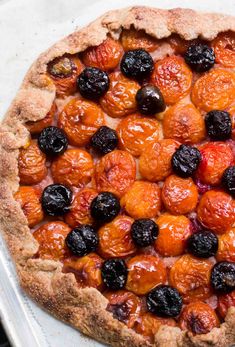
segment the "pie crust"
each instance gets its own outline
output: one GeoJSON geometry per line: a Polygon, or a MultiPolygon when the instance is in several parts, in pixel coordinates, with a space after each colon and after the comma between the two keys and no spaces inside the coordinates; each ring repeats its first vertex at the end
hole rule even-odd
{"type": "MultiPolygon", "coordinates": [[[[200,37],[211,41],[220,32],[230,30],[235,31],[235,17],[218,14],[196,12],[189,9],[179,9],[166,10],[144,7],[131,7],[106,13],[88,26],[71,34],[57,43],[41,55],[31,67],[25,77],[19,92],[8,110],[0,128],[0,223],[1,229],[15,262],[21,286],[38,303],[53,315],[77,328],[85,334],[105,343],[115,346],[151,346],[142,336],[127,328],[124,324],[113,318],[111,313],[106,311],[107,299],[97,290],[93,288],[79,289],[76,285],[75,276],[71,273],[62,273],[62,266],[60,262],[50,260],[32,259],[38,248],[37,242],[33,237],[27,224],[27,220],[18,204],[13,198],[13,194],[18,190],[19,182],[17,160],[20,147],[24,146],[28,140],[28,131],[24,125],[26,121],[33,121],[43,119],[49,110],[55,97],[55,87],[45,76],[47,64],[56,57],[68,53],[73,54],[83,51],[90,46],[99,45],[109,33],[114,39],[119,37],[122,28],[129,29],[132,25],[138,30],[142,30],[156,38],[163,38],[175,33],[188,40],[200,37]]],[[[193,336],[190,332],[182,331],[177,327],[162,326],[155,336],[154,346],[164,347],[189,346],[214,346],[227,347],[235,343],[235,308],[230,308],[224,323],[218,328],[214,328],[209,334],[193,336]]]]}

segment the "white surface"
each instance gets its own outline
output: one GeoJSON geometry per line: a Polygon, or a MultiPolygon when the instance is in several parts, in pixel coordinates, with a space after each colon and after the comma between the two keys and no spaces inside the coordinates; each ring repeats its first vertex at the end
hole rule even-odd
{"type": "MultiPolygon", "coordinates": [[[[161,8],[188,7],[200,10],[221,12],[235,15],[235,0],[205,0],[154,0],[126,0],[102,0],[96,0],[90,1],[82,0],[0,0],[0,118],[3,116],[21,83],[22,79],[30,65],[37,56],[56,41],[73,31],[77,26],[81,27],[108,10],[133,5],[147,5],[161,8]]],[[[2,241],[0,239],[0,314],[13,345],[17,347],[60,347],[64,346],[69,347],[79,346],[88,347],[97,347],[101,345],[83,336],[73,329],[53,318],[38,307],[22,293],[17,283],[13,266],[2,241]]]]}

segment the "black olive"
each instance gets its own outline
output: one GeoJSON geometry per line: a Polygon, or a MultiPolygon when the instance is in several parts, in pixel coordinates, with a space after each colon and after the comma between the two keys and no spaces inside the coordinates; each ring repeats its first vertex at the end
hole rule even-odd
{"type": "Polygon", "coordinates": [[[119,214],[120,210],[120,204],[119,200],[113,193],[107,192],[101,192],[92,200],[90,208],[91,215],[96,221],[101,223],[108,222],[112,220],[119,214]]]}
{"type": "Polygon", "coordinates": [[[191,235],[187,240],[187,246],[188,252],[195,256],[195,257],[204,258],[208,258],[215,255],[218,249],[218,239],[216,235],[210,231],[206,230],[202,231],[200,231],[191,235]]]}
{"type": "Polygon", "coordinates": [[[78,77],[77,80],[77,86],[78,90],[83,97],[89,99],[93,100],[97,100],[106,93],[109,87],[109,78],[107,73],[98,68],[90,67],[86,67],[78,77]]]}
{"type": "Polygon", "coordinates": [[[38,143],[40,150],[49,156],[51,156],[60,155],[64,153],[68,146],[68,140],[66,135],[63,130],[57,127],[53,126],[49,126],[49,127],[44,128],[39,135],[38,139],[38,143]]]}
{"type": "Polygon", "coordinates": [[[146,302],[148,311],[149,311],[157,316],[162,317],[175,317],[179,315],[182,308],[183,303],[182,298],[177,289],[167,285],[159,285],[150,291],[147,295],[146,302]]]}
{"type": "Polygon", "coordinates": [[[94,229],[89,225],[81,225],[81,226],[74,229],[68,234],[65,241],[67,246],[72,253],[77,256],[84,256],[88,254],[89,253],[96,251],[99,242],[98,235],[94,229]]]}
{"type": "Polygon", "coordinates": [[[45,213],[51,216],[59,216],[63,215],[69,211],[69,208],[71,204],[72,198],[72,191],[67,187],[61,184],[51,184],[45,188],[42,194],[41,203],[42,203],[42,207],[45,213]]]}
{"type": "Polygon", "coordinates": [[[204,44],[199,43],[189,46],[185,54],[185,59],[186,63],[190,66],[193,71],[199,72],[203,72],[207,71],[212,68],[215,62],[215,56],[213,48],[210,47],[204,44]]]}
{"type": "Polygon", "coordinates": [[[135,244],[140,247],[145,247],[151,245],[156,239],[159,231],[157,225],[153,220],[145,218],[147,219],[141,219],[135,220],[131,227],[131,232],[132,238],[135,244]]]}
{"type": "Polygon", "coordinates": [[[220,140],[222,141],[231,138],[232,130],[232,125],[231,118],[228,112],[224,111],[215,110],[208,112],[205,118],[205,123],[208,135],[212,140],[220,140]]]}
{"type": "Polygon", "coordinates": [[[137,92],[136,97],[137,107],[139,111],[139,112],[145,115],[154,115],[155,113],[159,113],[164,111],[166,107],[164,99],[160,89],[155,86],[151,85],[147,85],[140,88],[137,92]]]}
{"type": "Polygon", "coordinates": [[[183,178],[191,177],[194,172],[195,172],[199,165],[201,160],[201,155],[199,150],[195,147],[193,147],[189,145],[181,145],[175,152],[172,157],[171,164],[172,162],[172,168],[175,174],[183,178]]]}
{"type": "Polygon", "coordinates": [[[222,184],[226,191],[232,195],[234,198],[235,196],[235,166],[229,166],[224,172],[222,178],[222,184]]]}
{"type": "Polygon", "coordinates": [[[120,259],[109,259],[104,262],[102,266],[101,273],[103,281],[107,288],[113,290],[117,290],[121,289],[125,286],[127,278],[127,268],[125,263],[124,260],[120,259]]]}
{"type": "Polygon", "coordinates": [[[235,289],[235,263],[226,261],[222,261],[224,262],[219,262],[215,264],[212,270],[211,275],[211,284],[214,290],[219,293],[228,293],[235,289]]]}
{"type": "Polygon", "coordinates": [[[153,60],[151,56],[148,52],[143,49],[138,49],[134,50],[131,50],[126,52],[123,56],[120,66],[122,73],[126,76],[130,78],[136,79],[141,81],[145,78],[149,77],[149,76],[153,70],[154,66],[154,64],[153,60]]]}
{"type": "Polygon", "coordinates": [[[91,138],[90,143],[91,146],[97,153],[102,154],[106,154],[112,151],[117,147],[118,143],[118,137],[116,131],[106,126],[101,126],[91,138]]]}

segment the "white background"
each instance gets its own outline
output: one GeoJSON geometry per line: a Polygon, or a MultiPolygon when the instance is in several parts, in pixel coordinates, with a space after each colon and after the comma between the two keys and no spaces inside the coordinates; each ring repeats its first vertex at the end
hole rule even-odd
{"type": "MultiPolygon", "coordinates": [[[[218,0],[154,0],[134,0],[99,0],[0,0],[0,119],[3,115],[15,95],[28,68],[41,52],[51,46],[54,42],[72,32],[75,28],[84,26],[107,10],[133,5],[140,5],[153,6],[161,8],[188,7],[200,10],[221,12],[235,15],[235,0],[228,0],[224,1],[218,0]]],[[[97,347],[101,345],[92,340],[81,336],[80,333],[53,318],[39,308],[21,292],[16,280],[13,266],[3,244],[0,239],[0,314],[12,343],[18,347],[49,347],[73,347],[77,346],[90,347],[97,347]]]]}

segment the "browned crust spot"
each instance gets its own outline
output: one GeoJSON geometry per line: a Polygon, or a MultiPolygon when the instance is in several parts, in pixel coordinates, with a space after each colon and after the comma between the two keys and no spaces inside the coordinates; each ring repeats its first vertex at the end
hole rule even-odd
{"type": "MultiPolygon", "coordinates": [[[[14,259],[21,285],[33,299],[55,316],[77,328],[85,334],[105,343],[115,346],[151,346],[142,336],[129,329],[125,325],[114,319],[110,313],[106,311],[107,299],[94,288],[78,289],[74,275],[62,273],[60,263],[54,261],[31,259],[37,250],[38,245],[27,225],[27,221],[18,203],[13,200],[13,193],[17,191],[19,184],[17,161],[18,149],[28,141],[28,132],[24,125],[26,121],[33,121],[42,119],[49,110],[55,97],[55,87],[45,76],[48,62],[66,53],[74,54],[82,51],[91,46],[100,44],[106,37],[108,33],[114,37],[118,38],[123,27],[127,29],[133,26],[139,30],[145,30],[148,34],[160,39],[175,33],[188,40],[200,37],[211,41],[220,32],[230,30],[235,31],[235,17],[225,15],[201,13],[188,9],[178,9],[166,10],[143,7],[132,7],[108,12],[86,27],[71,34],[57,43],[41,55],[31,67],[25,77],[18,93],[7,112],[0,128],[0,220],[1,230],[14,259]]],[[[224,322],[220,328],[214,328],[209,334],[193,336],[191,333],[183,332],[179,328],[162,326],[156,335],[153,346],[164,347],[196,346],[201,347],[208,346],[228,347],[235,343],[235,309],[231,307],[224,322]]]]}

